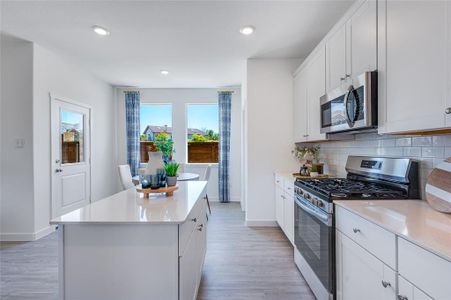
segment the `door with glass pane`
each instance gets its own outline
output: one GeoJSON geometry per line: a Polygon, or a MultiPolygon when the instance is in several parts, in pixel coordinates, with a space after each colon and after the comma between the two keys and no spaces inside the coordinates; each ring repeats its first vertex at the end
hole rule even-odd
{"type": "Polygon", "coordinates": [[[77,104],[69,100],[53,97],[51,105],[51,119],[52,159],[51,163],[52,179],[52,217],[56,217],[81,207],[89,203],[91,195],[90,178],[91,174],[90,159],[90,120],[91,108],[77,104]]]}

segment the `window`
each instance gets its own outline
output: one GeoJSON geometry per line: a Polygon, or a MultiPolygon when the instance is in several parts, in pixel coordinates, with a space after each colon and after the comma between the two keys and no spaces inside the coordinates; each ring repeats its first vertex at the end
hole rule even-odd
{"type": "Polygon", "coordinates": [[[74,163],[78,163],[84,161],[84,116],[82,113],[62,110],[60,119],[61,149],[61,156],[62,164],[74,163]]]}
{"type": "Polygon", "coordinates": [[[141,104],[140,111],[140,128],[141,132],[140,141],[140,162],[146,162],[149,160],[148,155],[148,151],[156,151],[154,142],[156,137],[161,134],[166,134],[172,137],[172,104],[141,104]]]}
{"type": "Polygon", "coordinates": [[[188,163],[218,163],[219,126],[218,104],[187,104],[187,135],[188,163]]]}

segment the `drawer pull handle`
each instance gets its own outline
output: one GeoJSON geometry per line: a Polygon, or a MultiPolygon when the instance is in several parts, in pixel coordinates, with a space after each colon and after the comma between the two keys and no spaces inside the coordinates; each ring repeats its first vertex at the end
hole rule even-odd
{"type": "Polygon", "coordinates": [[[353,228],[353,232],[356,233],[362,232],[361,231],[361,230],[357,228],[353,228]]]}
{"type": "Polygon", "coordinates": [[[197,229],[198,231],[202,231],[203,227],[203,224],[200,224],[197,229]]]}
{"type": "Polygon", "coordinates": [[[397,296],[398,300],[408,300],[408,297],[403,295],[399,295],[397,296]]]}
{"type": "Polygon", "coordinates": [[[382,280],[382,282],[381,282],[383,287],[386,288],[390,286],[391,288],[391,283],[387,281],[382,280]]]}
{"type": "Polygon", "coordinates": [[[192,218],[194,219],[190,219],[192,220],[190,221],[197,222],[197,218],[192,218]]]}

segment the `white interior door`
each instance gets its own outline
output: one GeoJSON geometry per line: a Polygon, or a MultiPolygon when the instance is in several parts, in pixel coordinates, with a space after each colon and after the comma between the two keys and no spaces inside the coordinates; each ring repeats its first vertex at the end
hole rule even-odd
{"type": "Polygon", "coordinates": [[[90,202],[91,193],[90,178],[91,174],[90,159],[90,119],[91,109],[84,105],[75,103],[69,100],[56,97],[52,97],[51,108],[51,135],[52,159],[51,163],[52,179],[52,218],[56,217],[73,210],[82,207],[90,202]]]}

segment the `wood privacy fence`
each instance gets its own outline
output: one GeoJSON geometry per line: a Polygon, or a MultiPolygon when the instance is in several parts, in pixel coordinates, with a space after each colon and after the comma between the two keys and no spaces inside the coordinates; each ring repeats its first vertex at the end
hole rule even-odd
{"type": "MultiPolygon", "coordinates": [[[[210,141],[208,142],[188,142],[188,163],[217,163],[219,156],[218,148],[219,142],[210,141]]],[[[148,153],[150,151],[157,151],[156,147],[153,141],[140,141],[140,162],[145,163],[149,161],[148,153]]]]}
{"type": "Polygon", "coordinates": [[[210,142],[188,142],[188,163],[218,163],[218,142],[208,141],[210,142]]]}

